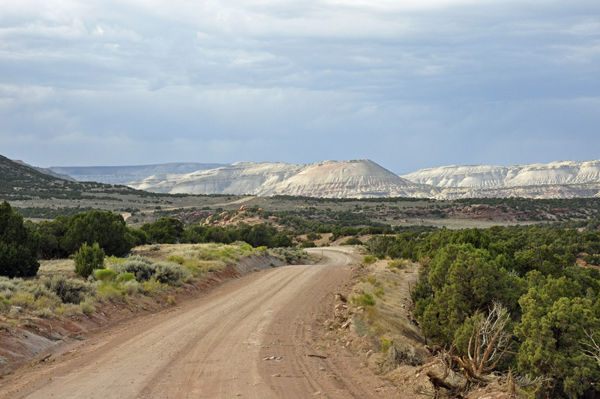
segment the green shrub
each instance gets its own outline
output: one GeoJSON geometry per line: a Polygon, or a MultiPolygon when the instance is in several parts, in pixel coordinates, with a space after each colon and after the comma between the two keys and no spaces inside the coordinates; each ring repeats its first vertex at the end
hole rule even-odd
{"type": "Polygon", "coordinates": [[[4,311],[10,308],[10,303],[7,299],[0,295],[0,311],[4,311]]]}
{"type": "Polygon", "coordinates": [[[64,277],[55,277],[51,282],[50,289],[60,298],[63,303],[71,303],[78,304],[83,300],[86,295],[93,293],[93,286],[86,282],[76,279],[68,279],[64,277]]]}
{"type": "Polygon", "coordinates": [[[316,244],[312,241],[304,241],[300,246],[300,248],[312,248],[316,247],[316,244]]]}
{"type": "Polygon", "coordinates": [[[405,262],[398,260],[394,260],[388,264],[388,267],[391,268],[404,269],[406,266],[405,262]]]}
{"type": "Polygon", "coordinates": [[[374,263],[376,260],[377,259],[373,256],[371,255],[367,255],[363,258],[362,263],[366,265],[370,265],[374,263]]]}
{"type": "Polygon", "coordinates": [[[33,311],[32,314],[37,317],[44,318],[48,318],[52,316],[54,314],[53,313],[52,309],[48,307],[43,307],[45,308],[38,309],[33,311]]]}
{"type": "Polygon", "coordinates": [[[160,262],[155,264],[156,270],[154,277],[155,281],[165,284],[177,286],[180,286],[191,277],[191,272],[185,268],[184,268],[172,263],[160,262]]]}
{"type": "Polygon", "coordinates": [[[104,300],[108,300],[112,302],[126,302],[126,290],[121,286],[114,282],[102,282],[98,287],[97,292],[100,298],[104,300]]]}
{"type": "Polygon", "coordinates": [[[169,262],[176,263],[182,265],[184,264],[185,260],[182,256],[177,256],[173,255],[169,257],[167,261],[169,262]]]}
{"type": "Polygon", "coordinates": [[[153,297],[154,296],[161,294],[165,291],[168,286],[164,285],[157,281],[147,281],[139,285],[139,290],[145,295],[153,297]]]}
{"type": "Polygon", "coordinates": [[[128,295],[134,295],[140,292],[141,288],[140,289],[140,285],[137,281],[133,280],[131,280],[126,282],[123,284],[123,288],[128,295]]]}
{"type": "Polygon", "coordinates": [[[96,270],[94,274],[95,279],[101,281],[110,281],[114,280],[117,276],[117,272],[115,270],[111,269],[99,269],[101,270],[96,270]]]}
{"type": "Polygon", "coordinates": [[[196,264],[185,264],[184,267],[188,270],[194,275],[198,275],[203,273],[203,269],[202,271],[196,264]]]}
{"type": "Polygon", "coordinates": [[[374,306],[376,303],[372,295],[367,293],[363,293],[363,294],[356,296],[352,297],[352,301],[357,305],[366,307],[369,306],[374,306]]]}
{"type": "Polygon", "coordinates": [[[91,314],[96,310],[94,306],[89,302],[86,300],[87,301],[82,301],[80,304],[81,311],[86,315],[90,315],[91,314]]]}
{"type": "Polygon", "coordinates": [[[341,244],[339,245],[363,245],[363,242],[359,239],[355,237],[352,237],[348,239],[348,240],[341,244]]]}
{"type": "Polygon", "coordinates": [[[104,257],[105,255],[104,250],[99,247],[98,243],[94,243],[91,247],[84,243],[76,253],[74,257],[75,265],[75,274],[87,278],[95,270],[104,268],[104,257]]]}
{"type": "Polygon", "coordinates": [[[118,282],[122,282],[135,281],[136,277],[135,278],[135,274],[126,272],[119,274],[116,280],[118,282]]]}

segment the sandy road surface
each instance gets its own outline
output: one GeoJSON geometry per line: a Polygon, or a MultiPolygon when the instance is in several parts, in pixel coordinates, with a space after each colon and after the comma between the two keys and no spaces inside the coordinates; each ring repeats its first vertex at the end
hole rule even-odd
{"type": "MultiPolygon", "coordinates": [[[[374,377],[367,379],[357,360],[341,349],[335,353],[318,343],[324,332],[320,327],[325,313],[333,307],[333,292],[348,282],[350,271],[349,263],[357,261],[353,255],[326,249],[319,265],[282,267],[255,273],[249,276],[226,283],[207,294],[189,301],[172,310],[134,319],[95,334],[82,343],[56,356],[53,362],[36,366],[0,380],[0,398],[254,398],[357,398],[382,397],[374,390],[383,383],[374,377]],[[278,360],[262,360],[276,354],[278,360]]],[[[320,257],[321,248],[313,252],[320,257]]]]}

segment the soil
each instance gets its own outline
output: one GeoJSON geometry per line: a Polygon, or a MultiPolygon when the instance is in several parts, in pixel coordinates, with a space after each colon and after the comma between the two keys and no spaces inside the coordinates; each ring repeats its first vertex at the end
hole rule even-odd
{"type": "Polygon", "coordinates": [[[112,327],[92,333],[83,340],[71,343],[41,362],[0,379],[0,398],[45,398],[50,397],[73,398],[221,398],[238,397],[263,398],[369,398],[397,396],[396,389],[391,383],[372,373],[341,339],[325,336],[331,333],[322,326],[324,320],[332,317],[336,293],[350,291],[352,268],[359,260],[358,256],[327,248],[319,249],[314,254],[323,257],[319,264],[278,267],[229,281],[170,310],[126,320],[112,327]]]}

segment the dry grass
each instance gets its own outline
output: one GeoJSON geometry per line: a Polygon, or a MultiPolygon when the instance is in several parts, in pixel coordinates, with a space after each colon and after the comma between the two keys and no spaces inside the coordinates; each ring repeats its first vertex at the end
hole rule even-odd
{"type": "Polygon", "coordinates": [[[416,283],[418,269],[418,265],[410,262],[403,262],[401,266],[388,260],[379,260],[370,267],[371,273],[361,278],[359,283],[354,286],[352,296],[358,298],[367,294],[375,300],[375,306],[366,306],[365,313],[361,316],[363,321],[368,327],[366,332],[370,335],[380,338],[384,337],[390,341],[407,339],[415,343],[422,342],[423,338],[417,326],[411,323],[408,315],[412,304],[408,285],[416,283]]]}
{"type": "Polygon", "coordinates": [[[38,276],[56,276],[75,277],[74,272],[74,260],[70,259],[60,259],[58,260],[44,260],[40,261],[40,268],[38,272],[38,276]]]}

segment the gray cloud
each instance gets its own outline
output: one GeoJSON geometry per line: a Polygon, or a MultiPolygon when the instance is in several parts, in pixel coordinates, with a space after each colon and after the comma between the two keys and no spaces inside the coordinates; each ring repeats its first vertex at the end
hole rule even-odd
{"type": "Polygon", "coordinates": [[[594,159],[598,157],[597,127],[600,121],[600,5],[597,1],[427,0],[418,2],[382,0],[368,1],[129,1],[26,0],[19,2],[0,1],[0,153],[40,166],[132,164],[189,161],[226,163],[245,160],[305,163],[326,159],[370,158],[397,173],[407,173],[419,168],[447,164],[502,164],[594,159]]]}

